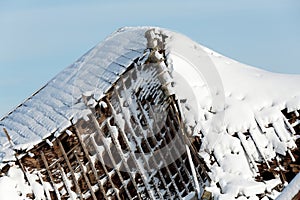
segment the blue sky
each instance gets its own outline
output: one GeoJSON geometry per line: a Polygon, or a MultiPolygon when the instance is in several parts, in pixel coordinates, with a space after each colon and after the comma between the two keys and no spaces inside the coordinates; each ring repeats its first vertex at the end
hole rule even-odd
{"type": "Polygon", "coordinates": [[[300,73],[300,4],[298,0],[215,0],[165,1],[161,2],[157,0],[146,1],[128,0],[103,1],[53,0],[49,1],[27,0],[0,0],[0,7],[0,117],[8,112],[41,87],[54,76],[119,27],[149,25],[165,27],[183,33],[196,41],[218,52],[242,62],[271,71],[286,73],[300,73]]]}

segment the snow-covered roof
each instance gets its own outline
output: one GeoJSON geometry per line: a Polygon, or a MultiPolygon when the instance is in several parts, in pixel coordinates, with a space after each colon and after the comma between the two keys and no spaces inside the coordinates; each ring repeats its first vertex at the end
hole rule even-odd
{"type": "Polygon", "coordinates": [[[16,148],[25,148],[24,144],[34,144],[53,133],[61,131],[71,125],[70,119],[73,118],[80,108],[74,106],[84,93],[92,92],[97,100],[110,87],[112,83],[118,79],[119,75],[123,73],[133,60],[142,55],[144,48],[145,50],[147,39],[143,36],[147,28],[120,29],[114,33],[102,42],[90,50],[73,64],[61,72],[50,81],[42,88],[26,100],[11,112],[0,120],[0,161],[5,157],[5,153],[10,146],[3,128],[5,128],[16,148]]]}
{"type": "MultiPolygon", "coordinates": [[[[194,127],[190,130],[193,135],[201,137],[202,143],[199,153],[203,158],[211,171],[212,183],[208,189],[220,199],[231,199],[242,195],[255,199],[255,195],[268,191],[273,198],[279,195],[271,191],[280,182],[279,178],[261,182],[256,181],[255,177],[259,174],[258,164],[262,162],[268,164],[271,160],[277,159],[276,155],[289,155],[294,160],[291,151],[297,147],[295,142],[298,138],[293,128],[281,111],[285,109],[289,112],[294,112],[299,118],[300,100],[300,75],[288,75],[272,73],[243,64],[221,55],[207,48],[202,46],[180,34],[163,29],[155,28],[167,36],[165,43],[168,64],[173,67],[173,77],[175,81],[175,93],[179,99],[186,99],[187,105],[182,111],[186,116],[185,122],[188,127],[194,127]]],[[[146,49],[151,47],[144,33],[151,27],[121,28],[87,53],[72,65],[60,73],[41,89],[7,115],[0,120],[0,160],[8,159],[12,148],[24,148],[36,143],[54,133],[59,133],[72,124],[70,120],[83,114],[85,107],[81,105],[80,98],[84,95],[93,95],[96,100],[100,99],[111,86],[136,58],[141,57],[146,49]],[[7,139],[7,132],[10,137],[13,145],[7,139]]]]}

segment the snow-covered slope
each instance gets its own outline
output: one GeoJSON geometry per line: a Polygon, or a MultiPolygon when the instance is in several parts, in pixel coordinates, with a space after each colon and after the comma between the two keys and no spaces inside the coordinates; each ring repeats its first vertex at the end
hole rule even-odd
{"type": "MultiPolygon", "coordinates": [[[[177,79],[179,85],[177,93],[179,97],[186,98],[194,113],[195,118],[187,122],[192,124],[195,119],[198,128],[193,135],[198,135],[202,140],[202,145],[199,152],[203,157],[211,171],[212,182],[210,190],[214,193],[215,197],[221,199],[233,199],[240,196],[239,200],[247,197],[251,199],[256,199],[258,194],[268,191],[270,199],[276,197],[278,192],[271,190],[281,182],[279,177],[266,181],[256,181],[254,177],[261,175],[258,166],[262,161],[271,170],[270,163],[275,160],[280,160],[277,155],[290,156],[292,160],[298,164],[299,160],[296,161],[291,151],[298,148],[295,142],[300,136],[296,136],[294,130],[281,111],[287,109],[288,114],[293,112],[297,115],[300,108],[300,75],[289,75],[272,73],[243,64],[221,55],[180,35],[174,34],[168,43],[170,54],[175,72],[175,83],[177,79]],[[214,110],[214,106],[217,114],[211,115],[207,110],[214,110]],[[217,70],[206,71],[208,66],[217,70]],[[214,183],[220,185],[214,187],[214,183]]],[[[297,125],[298,121],[292,125],[297,125]]]]}
{"type": "MultiPolygon", "coordinates": [[[[289,155],[294,162],[295,160],[291,152],[298,147],[295,142],[298,138],[293,128],[281,111],[287,109],[288,113],[294,112],[299,117],[300,101],[300,75],[288,75],[272,73],[243,64],[221,55],[188,39],[180,34],[163,29],[156,28],[149,37],[155,42],[156,32],[161,32],[167,36],[165,43],[168,65],[173,68],[173,74],[175,93],[179,100],[186,100],[186,104],[182,106],[187,129],[192,136],[201,138],[202,144],[199,151],[209,169],[212,181],[207,190],[211,191],[216,198],[223,199],[246,198],[257,199],[257,194],[261,194],[267,191],[268,197],[274,198],[279,194],[272,189],[281,183],[279,176],[267,181],[257,181],[256,178],[259,174],[258,164],[265,163],[269,167],[269,163],[277,159],[277,155],[289,155]]],[[[13,159],[14,149],[25,149],[37,143],[52,134],[57,135],[71,124],[70,120],[84,115],[89,112],[80,101],[83,94],[92,95],[98,101],[110,87],[137,57],[141,57],[146,49],[151,47],[145,36],[145,32],[152,28],[146,27],[124,28],[114,33],[104,41],[92,49],[81,58],[54,78],[44,87],[11,112],[0,120],[0,163],[8,160],[13,159]],[[7,137],[11,138],[10,143],[7,137]]]]}

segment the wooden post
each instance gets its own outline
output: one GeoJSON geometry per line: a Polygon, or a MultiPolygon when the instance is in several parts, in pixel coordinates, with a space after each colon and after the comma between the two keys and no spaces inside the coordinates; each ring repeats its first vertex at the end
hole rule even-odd
{"type": "Polygon", "coordinates": [[[40,171],[37,171],[38,175],[38,177],[43,187],[44,191],[46,195],[47,200],[51,200],[51,197],[48,189],[47,189],[42,177],[40,171]]]}
{"type": "Polygon", "coordinates": [[[77,195],[79,195],[80,199],[83,200],[83,199],[80,188],[76,179],[76,177],[71,165],[67,155],[60,140],[58,138],[57,140],[58,144],[61,151],[68,167],[71,173],[72,178],[75,185],[77,195]]]}
{"type": "Polygon", "coordinates": [[[56,185],[54,181],[54,179],[51,172],[47,161],[43,152],[41,150],[40,154],[43,162],[46,168],[46,170],[48,174],[50,179],[55,192],[58,199],[60,200],[61,198],[60,194],[57,187],[56,186],[56,185]]]}
{"type": "MultiPolygon", "coordinates": [[[[172,195],[169,189],[168,184],[167,184],[163,175],[161,171],[162,170],[159,170],[159,174],[161,178],[161,182],[162,181],[165,188],[169,196],[172,197],[172,195]]],[[[151,133],[152,135],[151,140],[156,143],[158,144],[158,142],[152,129],[149,125],[150,123],[151,122],[147,120],[147,121],[146,125],[148,129],[151,133]]],[[[140,102],[137,102],[138,105],[141,111],[143,116],[147,119],[145,111],[140,102]]],[[[166,167],[167,165],[164,159],[163,159],[165,155],[162,155],[161,151],[159,150],[158,149],[158,153],[162,159],[163,162],[166,167]]],[[[149,140],[145,140],[147,141],[147,144],[151,150],[154,156],[155,153],[151,147],[148,141],[149,140]]],[[[172,178],[172,176],[167,166],[166,168],[167,172],[170,178],[172,178]]],[[[155,163],[156,166],[158,166],[156,159],[153,159],[155,163]]],[[[148,106],[150,106],[149,104],[148,106]]]]}
{"type": "Polygon", "coordinates": [[[14,145],[14,144],[12,140],[11,139],[11,138],[8,133],[6,129],[7,128],[3,128],[3,130],[12,148],[14,145]]]}
{"type": "Polygon", "coordinates": [[[101,162],[106,175],[112,187],[116,194],[117,199],[121,200],[121,197],[119,195],[114,183],[113,182],[111,178],[110,174],[105,166],[105,162],[103,160],[102,156],[101,156],[99,151],[98,151],[96,142],[95,142],[94,138],[91,138],[93,147],[95,148],[97,157],[100,162],[101,162]]]}
{"type": "MultiPolygon", "coordinates": [[[[138,169],[141,174],[141,177],[143,181],[146,188],[146,190],[150,198],[155,199],[155,198],[150,188],[149,187],[148,181],[144,173],[141,173],[145,170],[141,169],[138,163],[136,163],[136,165],[138,169]]],[[[135,141],[137,137],[130,122],[129,123],[129,119],[125,119],[125,122],[128,126],[132,135],[135,139],[135,141]]],[[[122,102],[120,97],[116,88],[113,88],[116,90],[114,90],[118,98],[118,100],[120,104],[122,112],[124,113],[123,102],[122,102]]],[[[148,161],[143,153],[141,155],[143,159],[147,165],[148,169],[149,167],[148,161]]],[[[126,88],[124,81],[122,77],[120,77],[120,81],[121,81],[124,88],[126,88]]],[[[139,145],[136,146],[139,148],[140,152],[143,152],[141,146],[139,145]]],[[[155,184],[156,189],[159,194],[160,192],[155,184]]],[[[127,98],[131,98],[129,97],[124,97],[127,98]]],[[[138,144],[138,142],[135,143],[138,144]]]]}
{"type": "MultiPolygon", "coordinates": [[[[137,188],[137,184],[133,176],[132,175],[131,171],[127,163],[127,159],[124,157],[124,153],[117,137],[113,134],[111,134],[111,137],[112,139],[115,143],[116,148],[122,160],[121,162],[123,162],[124,166],[126,169],[135,188],[137,188]]],[[[116,117],[116,112],[112,105],[109,102],[108,105],[110,108],[112,112],[112,116],[115,117],[116,117]]],[[[128,196],[130,199],[132,198],[129,191],[127,187],[125,187],[125,190],[128,195],[128,196]]],[[[126,137],[123,130],[120,129],[120,133],[124,139],[125,136],[126,137]]],[[[122,182],[124,181],[123,178],[119,172],[119,170],[117,170],[119,176],[122,182]]],[[[126,138],[126,142],[125,143],[126,145],[130,150],[130,146],[128,144],[128,139],[126,138]]],[[[113,131],[110,129],[112,128],[110,124],[108,124],[109,131],[113,131]]],[[[137,193],[138,194],[138,198],[141,199],[140,195],[137,193]]],[[[131,151],[128,152],[133,156],[131,151]]],[[[116,122],[117,124],[119,123],[117,122],[116,122]]],[[[137,165],[136,167],[138,167],[137,165]]]]}
{"type": "Polygon", "coordinates": [[[74,125],[75,129],[75,132],[77,136],[84,153],[86,158],[88,159],[88,163],[90,164],[92,171],[94,175],[97,180],[97,182],[102,193],[105,199],[108,200],[108,198],[105,191],[103,186],[100,181],[100,179],[98,175],[94,165],[89,155],[87,148],[85,146],[84,142],[82,140],[80,133],[79,134],[78,129],[76,125],[74,125]]]}
{"type": "Polygon", "coordinates": [[[73,195],[72,194],[73,192],[69,184],[68,185],[68,180],[67,180],[68,178],[60,164],[61,163],[57,163],[59,171],[60,171],[62,177],[62,181],[63,181],[65,187],[66,187],[68,194],[69,192],[70,197],[72,200],[76,200],[77,198],[74,199],[73,195]]]}
{"type": "MultiPolygon", "coordinates": [[[[130,150],[129,152],[131,156],[135,159],[136,159],[136,157],[130,148],[130,146],[128,144],[129,142],[127,137],[123,130],[120,129],[120,133],[122,136],[126,141],[125,143],[126,145],[130,150]]],[[[165,181],[161,172],[162,171],[159,171],[159,175],[160,175],[164,185],[166,189],[168,194],[171,196],[171,194],[167,185],[165,182],[165,181]]],[[[116,145],[120,145],[116,147],[118,148],[116,149],[120,150],[120,155],[122,155],[122,149],[117,138],[114,137],[114,134],[112,137],[116,144],[116,145]]],[[[116,117],[116,112],[112,105],[110,104],[109,103],[110,108],[112,111],[113,116],[116,117]]],[[[126,168],[129,172],[130,172],[130,170],[127,163],[125,158],[123,161],[126,168]]],[[[137,185],[135,181],[132,177],[131,173],[129,173],[130,176],[132,180],[134,187],[137,188],[137,185]]],[[[153,151],[150,146],[150,145],[146,139],[148,147],[151,151],[153,154],[153,151]]],[[[163,197],[161,193],[159,191],[159,195],[163,200],[163,197]]],[[[154,158],[155,165],[158,166],[158,165],[155,159],[154,158]]],[[[138,165],[136,162],[135,165],[138,165]]],[[[117,124],[119,123],[117,122],[116,122],[117,124]]]]}
{"type": "Polygon", "coordinates": [[[88,178],[85,173],[84,168],[80,160],[76,151],[74,153],[76,160],[78,163],[82,173],[81,173],[83,176],[85,180],[90,191],[91,195],[94,200],[98,200],[97,199],[94,192],[90,182],[88,178]]]}
{"type": "MultiPolygon", "coordinates": [[[[176,117],[180,126],[181,133],[178,135],[181,137],[185,144],[186,144],[190,147],[189,148],[193,155],[195,155],[196,163],[200,168],[201,170],[200,174],[204,174],[205,178],[207,178],[207,180],[211,181],[211,180],[203,163],[204,163],[203,159],[200,158],[198,153],[197,151],[191,143],[190,140],[185,133],[183,126],[182,119],[183,116],[182,116],[180,112],[181,110],[180,105],[177,101],[172,98],[171,101],[171,105],[175,105],[174,106],[170,106],[170,110],[172,114],[172,115],[176,115],[176,117]],[[178,115],[176,114],[179,113],[178,115]]],[[[198,176],[201,180],[202,184],[203,183],[205,182],[203,177],[200,175],[199,174],[198,170],[197,172],[198,176]]],[[[173,129],[175,128],[173,124],[171,123],[170,123],[173,129]]]]}
{"type": "MultiPolygon", "coordinates": [[[[149,116],[150,114],[154,121],[154,124],[157,125],[157,120],[155,116],[154,111],[150,103],[148,103],[149,111],[149,116]]],[[[176,185],[175,181],[174,181],[171,173],[168,166],[167,168],[166,166],[167,171],[169,174],[171,180],[175,188],[176,190],[177,188],[177,193],[180,194],[180,193],[176,185]]],[[[173,138],[171,138],[169,128],[173,128],[172,127],[168,127],[165,125],[164,125],[167,132],[165,136],[165,138],[167,134],[170,140],[173,138]]],[[[181,163],[184,163],[176,148],[175,149],[176,153],[179,158],[181,161],[181,163]]],[[[189,174],[188,169],[187,171],[185,165],[183,165],[183,169],[185,170],[187,174],[189,174]]],[[[172,159],[172,160],[176,161],[175,160],[171,152],[169,153],[172,159]]],[[[165,139],[163,139],[163,142],[165,146],[169,145],[167,144],[165,139]]],[[[178,173],[180,177],[181,181],[183,181],[183,179],[181,175],[178,170],[178,173]]],[[[185,184],[185,189],[188,193],[189,191],[188,189],[185,184]]],[[[167,120],[169,120],[169,117],[167,117],[167,120]]],[[[174,130],[176,133],[175,127],[174,130]]],[[[173,124],[171,123],[170,123],[171,125],[173,124]]],[[[164,158],[163,160],[165,161],[164,158]]],[[[178,137],[177,135],[176,137],[178,137]]]]}

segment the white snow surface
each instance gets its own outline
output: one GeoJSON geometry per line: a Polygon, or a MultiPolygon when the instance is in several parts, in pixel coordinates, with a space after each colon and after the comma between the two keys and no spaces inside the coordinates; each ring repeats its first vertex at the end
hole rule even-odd
{"type": "MultiPolygon", "coordinates": [[[[233,199],[239,195],[252,199],[256,199],[255,195],[271,189],[276,186],[277,179],[266,182],[256,182],[254,178],[258,172],[255,162],[272,160],[277,153],[285,155],[287,151],[296,147],[292,130],[287,129],[288,125],[283,115],[280,111],[286,108],[291,112],[300,109],[300,75],[291,75],[272,73],[243,64],[221,55],[207,48],[202,46],[180,34],[163,29],[156,28],[168,36],[166,43],[169,64],[173,67],[176,93],[179,99],[187,99],[187,105],[183,110],[189,116],[184,120],[191,126],[197,124],[193,134],[197,135],[201,131],[203,144],[199,153],[203,156],[211,170],[210,175],[214,181],[208,189],[219,199],[233,199]],[[209,159],[209,154],[213,154],[215,158],[214,164],[209,159]],[[252,136],[246,138],[245,132],[252,136]],[[221,188],[213,184],[218,182],[221,188]],[[267,126],[273,123],[273,127],[267,126]],[[238,137],[233,137],[234,133],[238,137]]],[[[58,133],[65,129],[71,124],[70,120],[83,117],[88,111],[82,112],[83,106],[79,102],[83,94],[93,94],[95,101],[99,99],[137,57],[142,56],[143,52],[147,47],[147,41],[144,34],[151,27],[138,27],[134,28],[122,28],[93,48],[82,57],[55,77],[45,86],[0,120],[0,161],[12,159],[12,148],[28,148],[54,133],[58,133]],[[8,131],[13,143],[13,147],[7,140],[3,127],[8,131]]],[[[0,178],[0,192],[11,191],[16,188],[13,176],[0,178]]],[[[12,192],[5,192],[13,199],[17,199],[12,192]]]]}
{"type": "Polygon", "coordinates": [[[258,173],[257,162],[266,162],[275,159],[276,153],[284,155],[296,146],[293,136],[294,132],[281,112],[285,107],[290,112],[299,110],[300,80],[300,75],[289,75],[273,73],[262,70],[234,61],[194,42],[182,35],[171,33],[171,37],[167,44],[170,61],[174,69],[174,73],[176,93],[179,98],[186,99],[193,111],[185,113],[195,115],[194,119],[188,119],[188,124],[198,123],[195,134],[199,134],[200,129],[202,133],[202,145],[199,153],[204,157],[211,172],[212,183],[209,189],[216,199],[234,199],[239,196],[257,200],[257,195],[269,190],[274,197],[278,196],[271,190],[281,182],[276,178],[270,181],[258,182],[254,180],[258,173]],[[219,182],[220,188],[213,184],[219,182]],[[215,159],[209,159],[211,154],[215,159]],[[216,113],[212,115],[208,110],[216,113]],[[211,67],[210,71],[205,67],[211,67]]]}
{"type": "Polygon", "coordinates": [[[19,200],[23,199],[27,199],[26,196],[28,193],[32,193],[32,187],[31,187],[25,182],[24,175],[21,169],[16,166],[12,166],[8,172],[7,175],[8,176],[0,177],[0,198],[2,199],[19,200]]]}

